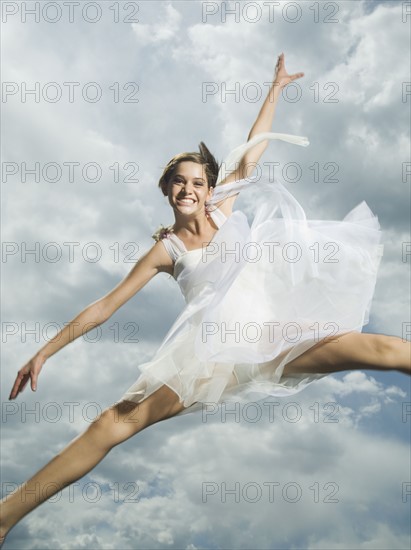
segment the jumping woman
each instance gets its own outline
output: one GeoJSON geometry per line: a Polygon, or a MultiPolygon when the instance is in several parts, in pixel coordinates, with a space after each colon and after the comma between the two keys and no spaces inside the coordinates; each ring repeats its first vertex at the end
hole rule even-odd
{"type": "Polygon", "coordinates": [[[175,223],[167,227],[160,226],[153,236],[156,242],[112,291],[88,306],[19,370],[8,399],[16,399],[30,381],[32,391],[37,389],[39,375],[46,360],[70,342],[109,318],[159,273],[166,273],[176,280],[187,303],[151,361],[141,365],[139,377],[117,402],[103,411],[86,430],[75,438],[47,464],[0,503],[0,542],[21,519],[54,494],[86,475],[115,447],[155,423],[227,401],[246,402],[270,396],[292,395],[327,374],[347,370],[393,370],[411,374],[411,344],[398,337],[360,332],[368,319],[383,249],[379,221],[363,200],[340,221],[307,220],[303,208],[281,182],[252,174],[271,139],[278,139],[302,146],[308,146],[307,138],[270,132],[278,100],[284,87],[302,77],[303,73],[287,74],[283,53],[278,58],[272,85],[245,143],[234,149],[220,166],[202,141],[198,152],[178,154],[166,164],[158,185],[173,210],[175,223]],[[253,198],[254,216],[251,227],[243,211],[232,209],[240,192],[247,193],[253,198]]]}

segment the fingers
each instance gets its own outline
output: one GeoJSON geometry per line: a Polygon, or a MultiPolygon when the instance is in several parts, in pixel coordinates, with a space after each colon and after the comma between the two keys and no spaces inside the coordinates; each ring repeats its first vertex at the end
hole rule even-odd
{"type": "Polygon", "coordinates": [[[29,374],[19,374],[17,377],[10,394],[9,396],[9,400],[13,399],[18,396],[17,395],[23,391],[26,386],[29,379],[29,374]]]}
{"type": "Polygon", "coordinates": [[[18,394],[20,390],[19,388],[21,383],[21,380],[19,376],[18,376],[14,384],[10,394],[9,399],[14,399],[18,394]]]}
{"type": "Polygon", "coordinates": [[[13,399],[15,396],[18,388],[20,384],[20,376],[17,376],[16,380],[14,384],[10,393],[9,399],[13,399]]]}
{"type": "Polygon", "coordinates": [[[20,386],[21,386],[22,381],[21,380],[17,380],[14,385],[10,394],[9,399],[13,399],[22,391],[20,386]]]}
{"type": "Polygon", "coordinates": [[[279,55],[277,61],[276,68],[277,68],[281,67],[284,61],[284,55],[283,53],[279,55]]]}
{"type": "Polygon", "coordinates": [[[37,374],[35,373],[31,373],[31,387],[32,391],[36,391],[37,385],[37,374]]]}
{"type": "MultiPolygon", "coordinates": [[[[284,69],[285,71],[284,56],[284,52],[283,52],[278,56],[277,63],[275,69],[275,73],[277,73],[280,69],[284,69]]],[[[287,75],[291,82],[292,81],[293,81],[304,76],[304,72],[300,72],[294,74],[290,76],[287,75]]]]}

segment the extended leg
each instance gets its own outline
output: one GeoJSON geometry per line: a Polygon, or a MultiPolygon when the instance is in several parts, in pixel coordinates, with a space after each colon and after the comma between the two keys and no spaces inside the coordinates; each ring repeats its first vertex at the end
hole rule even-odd
{"type": "Polygon", "coordinates": [[[0,502],[0,537],[4,537],[7,532],[23,517],[43,502],[59,491],[85,475],[97,465],[108,453],[113,447],[126,440],[150,425],[173,416],[185,408],[179,401],[178,396],[167,386],[163,386],[139,404],[133,403],[128,401],[115,404],[107,409],[81,434],[74,439],[45,466],[8,496],[4,497],[0,502]]]}
{"type": "Polygon", "coordinates": [[[389,336],[381,334],[372,334],[352,332],[327,339],[320,342],[286,365],[283,372],[284,375],[295,373],[328,373],[346,370],[364,369],[379,370],[396,370],[411,375],[411,343],[395,336],[389,336]]]}

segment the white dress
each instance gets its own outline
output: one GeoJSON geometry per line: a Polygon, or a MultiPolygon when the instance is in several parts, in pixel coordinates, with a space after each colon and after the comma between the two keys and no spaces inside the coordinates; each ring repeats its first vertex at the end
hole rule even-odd
{"type": "MultiPolygon", "coordinates": [[[[174,262],[174,276],[186,301],[186,305],[172,326],[152,360],[138,366],[142,373],[120,399],[139,403],[165,384],[174,390],[185,407],[178,415],[199,411],[203,406],[235,401],[242,403],[261,400],[269,396],[286,396],[302,390],[309,384],[328,375],[308,373],[283,376],[284,366],[326,337],[354,331],[360,332],[367,323],[383,248],[378,219],[363,200],[341,220],[307,220],[303,208],[282,183],[255,177],[219,185],[223,176],[220,172],[212,199],[205,205],[218,229],[209,244],[203,248],[187,251],[182,241],[170,230],[161,240],[174,262]],[[213,204],[256,185],[260,200],[255,204],[254,217],[251,227],[243,211],[234,210],[228,218],[213,204]]],[[[305,146],[309,144],[306,138],[284,134],[264,133],[235,149],[222,164],[228,173],[248,149],[265,139],[278,139],[305,146]]]]}

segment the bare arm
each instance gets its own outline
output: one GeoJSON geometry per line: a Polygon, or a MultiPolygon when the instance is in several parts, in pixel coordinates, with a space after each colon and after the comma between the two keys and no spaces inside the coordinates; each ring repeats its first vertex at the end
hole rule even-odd
{"type": "MultiPolygon", "coordinates": [[[[276,67],[274,78],[267,96],[253,125],[249,133],[247,140],[248,141],[257,134],[271,131],[272,124],[276,109],[277,104],[283,88],[288,84],[293,81],[305,75],[301,72],[289,76],[285,68],[284,53],[279,56],[276,67]]],[[[226,183],[249,177],[254,170],[256,165],[264,152],[268,144],[268,140],[264,140],[256,145],[246,153],[240,162],[237,170],[227,176],[219,185],[226,183]]],[[[234,202],[236,196],[226,199],[227,202],[231,200],[234,202]]]]}
{"type": "Polygon", "coordinates": [[[51,356],[72,341],[108,320],[112,315],[119,308],[140,290],[159,272],[170,272],[172,261],[161,242],[157,242],[148,252],[144,254],[127,275],[113,290],[98,300],[89,305],[83,310],[49,342],[38,351],[32,359],[19,370],[14,385],[8,399],[14,399],[24,388],[31,377],[31,389],[36,390],[38,376],[45,361],[51,356]]]}

